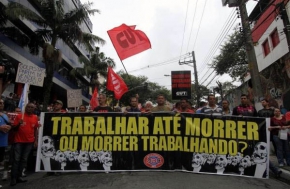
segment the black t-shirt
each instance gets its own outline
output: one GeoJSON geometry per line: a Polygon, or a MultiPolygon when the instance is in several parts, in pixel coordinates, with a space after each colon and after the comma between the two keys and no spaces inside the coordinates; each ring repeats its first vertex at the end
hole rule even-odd
{"type": "Polygon", "coordinates": [[[129,109],[125,109],[129,112],[141,112],[140,109],[131,107],[129,109]]]}
{"type": "Polygon", "coordinates": [[[273,109],[269,109],[271,108],[267,109],[262,109],[258,111],[258,116],[261,117],[269,117],[269,118],[274,116],[274,113],[273,109]]]}
{"type": "MultiPolygon", "coordinates": [[[[272,109],[266,109],[264,108],[258,111],[258,116],[261,117],[269,118],[274,116],[274,110],[272,109]]],[[[267,134],[266,136],[267,130],[265,125],[259,128],[259,136],[260,140],[265,141],[267,141],[267,134]]]]}
{"type": "Polygon", "coordinates": [[[97,112],[113,112],[113,109],[112,108],[108,106],[102,107],[99,106],[97,107],[92,111],[97,112]]]}

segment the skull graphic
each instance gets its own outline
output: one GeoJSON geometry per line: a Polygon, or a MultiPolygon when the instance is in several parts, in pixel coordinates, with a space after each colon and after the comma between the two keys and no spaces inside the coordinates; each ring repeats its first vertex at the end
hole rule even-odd
{"type": "Polygon", "coordinates": [[[267,149],[267,144],[264,142],[260,142],[258,143],[257,143],[254,149],[253,155],[252,155],[254,163],[259,164],[266,163],[267,159],[268,152],[267,149]]]}
{"type": "Polygon", "coordinates": [[[238,165],[238,164],[242,158],[242,156],[240,152],[239,152],[234,156],[232,156],[231,160],[231,164],[234,166],[238,165]]]}
{"type": "Polygon", "coordinates": [[[89,154],[90,158],[93,162],[97,162],[99,160],[98,155],[99,154],[95,151],[90,151],[89,154]]]}
{"type": "Polygon", "coordinates": [[[112,152],[110,151],[99,151],[98,153],[98,157],[101,163],[103,163],[103,166],[110,167],[112,166],[112,152]]]}
{"type": "Polygon", "coordinates": [[[68,161],[73,162],[71,161],[77,160],[79,154],[78,151],[65,151],[64,153],[66,157],[68,160],[68,161]]]}
{"type": "Polygon", "coordinates": [[[41,152],[44,157],[53,157],[55,152],[54,142],[52,138],[53,137],[47,136],[43,136],[42,139],[41,152]]]}
{"type": "Polygon", "coordinates": [[[216,158],[216,154],[213,153],[209,154],[209,155],[206,162],[211,165],[212,164],[214,163],[216,158]]]}
{"type": "Polygon", "coordinates": [[[194,168],[197,167],[201,167],[199,166],[203,165],[204,161],[204,156],[203,158],[202,154],[198,153],[193,153],[192,163],[192,167],[194,168]]]}
{"type": "Polygon", "coordinates": [[[252,162],[250,156],[247,155],[241,159],[239,163],[239,168],[240,174],[244,174],[245,167],[246,168],[247,168],[251,166],[252,164],[252,162]]]}
{"type": "Polygon", "coordinates": [[[65,165],[66,167],[66,162],[67,160],[65,155],[64,152],[63,152],[59,150],[56,152],[55,159],[56,161],[60,163],[61,163],[62,170],[63,168],[64,170],[65,165]]]}
{"type": "Polygon", "coordinates": [[[226,155],[219,155],[216,157],[215,168],[215,169],[220,170],[224,170],[227,165],[228,161],[227,163],[227,159],[226,155]]]}
{"type": "Polygon", "coordinates": [[[89,155],[87,151],[84,151],[80,150],[78,158],[78,162],[79,162],[81,166],[86,167],[90,166],[89,165],[89,159],[90,161],[89,156],[89,155]]]}

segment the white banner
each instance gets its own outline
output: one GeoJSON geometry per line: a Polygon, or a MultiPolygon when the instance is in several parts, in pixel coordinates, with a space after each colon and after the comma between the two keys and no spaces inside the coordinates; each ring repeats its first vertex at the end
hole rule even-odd
{"type": "Polygon", "coordinates": [[[78,90],[67,90],[67,107],[77,107],[81,105],[82,103],[82,94],[81,89],[76,89],[78,90]]]}
{"type": "Polygon", "coordinates": [[[16,82],[21,83],[26,83],[31,85],[40,86],[40,87],[43,86],[43,83],[45,75],[45,70],[46,69],[35,66],[28,65],[20,63],[19,64],[16,78],[16,82]]]}

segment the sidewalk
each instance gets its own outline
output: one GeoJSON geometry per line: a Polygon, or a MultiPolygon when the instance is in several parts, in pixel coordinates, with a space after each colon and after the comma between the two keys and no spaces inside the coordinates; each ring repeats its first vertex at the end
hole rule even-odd
{"type": "MultiPolygon", "coordinates": [[[[280,178],[277,179],[287,183],[290,183],[290,166],[287,166],[279,167],[277,159],[278,158],[274,155],[270,155],[270,160],[275,166],[280,168],[280,170],[284,173],[282,173],[280,178]]],[[[275,177],[273,173],[270,171],[269,173],[271,174],[269,175],[275,177]]]]}

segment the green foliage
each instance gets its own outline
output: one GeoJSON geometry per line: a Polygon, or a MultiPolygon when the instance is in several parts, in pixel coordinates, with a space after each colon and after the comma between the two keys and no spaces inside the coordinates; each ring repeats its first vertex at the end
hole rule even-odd
{"type": "Polygon", "coordinates": [[[137,93],[139,97],[139,102],[143,104],[144,103],[149,100],[155,102],[156,99],[158,94],[163,94],[167,100],[171,102],[171,91],[164,87],[159,85],[156,83],[148,81],[148,78],[145,76],[139,76],[129,75],[124,72],[125,71],[121,71],[117,73],[123,78],[124,82],[127,84],[129,91],[123,95],[120,101],[122,105],[129,105],[130,96],[131,97],[136,96],[137,93]]]}
{"type": "Polygon", "coordinates": [[[83,44],[89,51],[93,50],[94,43],[105,44],[105,41],[99,37],[92,34],[83,32],[80,24],[90,16],[99,10],[90,9],[91,3],[80,4],[77,8],[64,12],[64,0],[54,1],[56,0],[34,0],[34,5],[39,14],[37,14],[29,8],[19,3],[10,1],[5,11],[5,13],[11,20],[26,19],[36,24],[40,29],[35,30],[35,36],[32,35],[31,41],[35,41],[29,45],[31,52],[38,53],[39,47],[44,47],[45,51],[43,54],[43,60],[46,66],[46,76],[44,84],[44,97],[43,110],[46,111],[50,98],[54,68],[56,63],[60,62],[61,52],[59,51],[55,51],[57,42],[60,39],[73,49],[76,42],[83,44]],[[48,40],[51,46],[45,45],[48,40]]]}
{"type": "MultiPolygon", "coordinates": [[[[219,94],[224,96],[229,93],[233,92],[237,87],[238,86],[233,85],[232,82],[223,82],[225,83],[220,83],[220,85],[216,85],[218,86],[214,87],[214,91],[219,94]]],[[[217,84],[219,84],[218,82],[217,84]]]]}
{"type": "Polygon", "coordinates": [[[6,36],[15,42],[22,47],[27,46],[27,45],[29,42],[30,41],[28,36],[21,32],[18,28],[11,26],[11,24],[7,25],[8,17],[6,14],[5,10],[5,6],[0,5],[0,33],[6,36]]]}
{"type": "MultiPolygon", "coordinates": [[[[209,94],[209,90],[206,86],[202,85],[199,85],[198,90],[199,88],[200,101],[204,100],[203,99],[203,97],[205,97],[209,94]]],[[[191,95],[193,102],[194,105],[196,105],[197,100],[197,96],[195,86],[195,84],[192,84],[191,89],[191,95]]]]}
{"type": "Polygon", "coordinates": [[[79,61],[84,64],[84,68],[75,68],[70,71],[70,75],[75,76],[78,74],[84,76],[88,77],[90,80],[90,84],[93,86],[97,86],[99,89],[99,84],[98,80],[99,76],[101,76],[105,78],[107,77],[107,70],[109,66],[113,68],[115,67],[115,63],[113,59],[109,57],[106,57],[104,53],[103,52],[99,52],[99,47],[96,47],[94,52],[91,55],[89,59],[85,56],[81,56],[79,57],[79,61]]]}
{"type": "Polygon", "coordinates": [[[222,75],[226,73],[230,75],[233,79],[234,80],[238,80],[242,81],[243,77],[247,71],[248,69],[248,65],[245,46],[244,43],[244,38],[242,34],[238,31],[236,31],[231,35],[230,35],[228,40],[222,47],[220,51],[220,55],[216,56],[210,66],[215,70],[218,75],[222,75]]]}

